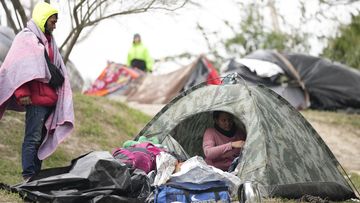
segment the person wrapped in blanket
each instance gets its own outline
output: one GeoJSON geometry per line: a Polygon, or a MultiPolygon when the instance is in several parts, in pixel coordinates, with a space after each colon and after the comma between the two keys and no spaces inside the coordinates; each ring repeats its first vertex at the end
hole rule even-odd
{"type": "Polygon", "coordinates": [[[32,14],[32,19],[29,20],[26,27],[16,36],[0,70],[0,120],[6,109],[23,111],[26,110],[25,121],[25,134],[22,146],[22,177],[26,181],[41,170],[42,160],[46,158],[55,151],[56,147],[70,134],[73,128],[74,116],[72,98],[72,93],[65,65],[53,37],[52,33],[56,27],[58,16],[58,11],[48,3],[44,2],[39,2],[34,8],[32,14]],[[53,86],[51,82],[55,77],[48,66],[48,62],[52,64],[63,77],[61,82],[53,86]]]}
{"type": "Polygon", "coordinates": [[[213,114],[214,124],[214,128],[207,128],[204,134],[203,139],[203,148],[206,164],[210,165],[220,169],[224,171],[228,171],[232,163],[235,158],[239,157],[241,151],[245,143],[246,138],[246,134],[239,129],[235,124],[234,119],[232,114],[226,112],[220,111],[214,111],[213,114]]]}

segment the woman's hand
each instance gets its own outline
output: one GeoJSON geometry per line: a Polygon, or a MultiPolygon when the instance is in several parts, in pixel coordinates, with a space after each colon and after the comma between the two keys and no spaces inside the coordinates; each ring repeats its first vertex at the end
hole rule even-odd
{"type": "Polygon", "coordinates": [[[244,146],[245,142],[245,141],[240,140],[240,141],[231,142],[232,149],[233,148],[242,148],[244,146]]]}

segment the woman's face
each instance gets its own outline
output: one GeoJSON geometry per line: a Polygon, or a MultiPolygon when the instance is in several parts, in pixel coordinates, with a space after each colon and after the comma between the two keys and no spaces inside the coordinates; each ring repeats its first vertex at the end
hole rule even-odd
{"type": "Polygon", "coordinates": [[[137,36],[136,36],[133,41],[135,44],[139,44],[141,42],[141,38],[137,36]]]}
{"type": "Polygon", "coordinates": [[[220,113],[218,118],[216,120],[215,118],[215,123],[221,128],[224,130],[228,131],[232,129],[233,124],[234,124],[232,115],[227,113],[220,113]]]}

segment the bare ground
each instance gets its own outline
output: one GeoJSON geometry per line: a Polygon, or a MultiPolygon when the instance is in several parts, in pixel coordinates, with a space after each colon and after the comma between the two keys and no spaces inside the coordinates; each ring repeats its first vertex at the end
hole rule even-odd
{"type": "Polygon", "coordinates": [[[151,116],[154,116],[166,105],[162,104],[142,104],[135,102],[130,102],[126,101],[126,97],[117,95],[115,96],[109,96],[109,98],[114,100],[116,101],[120,101],[125,103],[129,106],[151,116]]]}
{"type": "MultiPolygon", "coordinates": [[[[349,126],[340,126],[332,125],[323,121],[307,117],[308,120],[324,141],[328,146],[342,166],[347,171],[356,173],[360,175],[360,132],[356,129],[349,126]]],[[[128,103],[128,105],[133,108],[137,109],[153,117],[157,112],[159,112],[164,105],[154,104],[140,104],[132,102],[128,103]]]]}
{"type": "Polygon", "coordinates": [[[333,153],[342,166],[348,171],[354,172],[360,175],[360,132],[356,131],[350,127],[338,126],[333,126],[329,124],[316,121],[309,120],[309,121],[325,142],[333,153]]]}

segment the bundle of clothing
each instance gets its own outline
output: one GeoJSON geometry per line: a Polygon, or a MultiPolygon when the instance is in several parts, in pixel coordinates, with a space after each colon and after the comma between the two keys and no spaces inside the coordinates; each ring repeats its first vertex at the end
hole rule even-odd
{"type": "Polygon", "coordinates": [[[232,197],[236,198],[237,192],[241,182],[239,178],[231,173],[225,172],[212,166],[206,164],[203,158],[199,156],[195,156],[183,162],[180,161],[170,154],[166,152],[160,152],[156,161],[157,166],[156,175],[151,185],[155,188],[152,194],[152,198],[148,198],[149,202],[170,202],[174,201],[181,202],[204,201],[225,202],[230,202],[232,197]]]}

